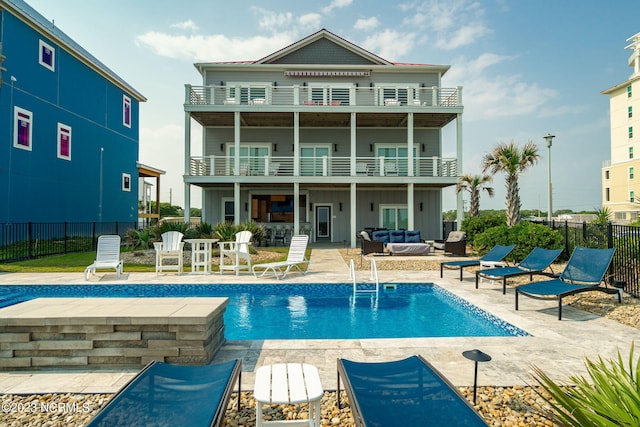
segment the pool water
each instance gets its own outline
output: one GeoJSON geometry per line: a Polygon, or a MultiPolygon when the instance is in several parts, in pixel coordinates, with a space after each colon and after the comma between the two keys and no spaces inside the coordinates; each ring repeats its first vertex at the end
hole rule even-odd
{"type": "Polygon", "coordinates": [[[229,302],[224,316],[225,336],[228,340],[401,338],[432,337],[503,336],[527,336],[526,332],[484,311],[434,284],[382,284],[378,295],[354,295],[351,284],[240,284],[208,285],[204,284],[154,285],[11,285],[0,287],[0,307],[29,299],[42,297],[229,297],[229,302]]]}

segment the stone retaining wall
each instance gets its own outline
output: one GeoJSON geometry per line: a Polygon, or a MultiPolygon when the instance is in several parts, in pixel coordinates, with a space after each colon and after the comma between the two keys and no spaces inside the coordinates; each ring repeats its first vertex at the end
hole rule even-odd
{"type": "Polygon", "coordinates": [[[228,298],[40,298],[0,309],[0,369],[81,368],[90,369],[130,367],[142,367],[152,360],[178,364],[208,364],[225,341],[223,315],[228,298]]]}

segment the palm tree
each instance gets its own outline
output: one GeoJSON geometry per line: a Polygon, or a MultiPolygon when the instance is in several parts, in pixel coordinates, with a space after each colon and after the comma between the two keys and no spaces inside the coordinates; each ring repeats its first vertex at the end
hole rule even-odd
{"type": "Polygon", "coordinates": [[[503,172],[507,173],[506,180],[507,194],[506,199],[507,219],[507,226],[512,226],[520,223],[520,211],[521,205],[519,193],[518,179],[519,175],[530,167],[536,164],[540,157],[537,147],[533,142],[529,141],[521,148],[516,145],[512,140],[509,144],[501,143],[495,146],[492,151],[484,156],[482,160],[483,172],[489,171],[493,175],[499,172],[503,172]]]}
{"type": "Polygon", "coordinates": [[[479,215],[480,207],[480,194],[481,190],[485,190],[490,197],[493,197],[494,193],[493,187],[488,187],[485,185],[492,182],[492,177],[486,174],[478,175],[465,174],[460,177],[457,182],[455,191],[457,195],[462,191],[468,191],[470,194],[470,204],[469,217],[475,217],[479,215]]]}

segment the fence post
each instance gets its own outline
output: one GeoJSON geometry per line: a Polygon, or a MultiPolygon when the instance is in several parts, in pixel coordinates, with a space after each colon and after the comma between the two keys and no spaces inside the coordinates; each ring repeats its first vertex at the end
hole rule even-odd
{"type": "Polygon", "coordinates": [[[32,258],[32,222],[28,222],[27,237],[27,258],[30,259],[32,258]]]}
{"type": "Polygon", "coordinates": [[[63,251],[66,255],[67,251],[68,233],[67,221],[65,221],[64,224],[64,233],[63,231],[64,237],[64,249],[63,251]]]}
{"type": "Polygon", "coordinates": [[[91,246],[92,250],[96,249],[97,248],[96,243],[96,223],[94,220],[92,228],[92,237],[91,246]]]}
{"type": "Polygon", "coordinates": [[[607,242],[608,248],[613,248],[613,227],[611,222],[608,222],[607,225],[607,242]]]}
{"type": "Polygon", "coordinates": [[[564,235],[565,247],[565,252],[569,258],[571,255],[571,254],[569,246],[569,230],[568,223],[569,222],[565,221],[564,235]]]}

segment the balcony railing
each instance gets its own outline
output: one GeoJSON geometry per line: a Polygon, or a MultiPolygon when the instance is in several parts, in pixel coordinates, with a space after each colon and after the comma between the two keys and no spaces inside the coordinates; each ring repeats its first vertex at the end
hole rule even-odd
{"type": "Polygon", "coordinates": [[[208,105],[236,107],[242,105],[255,107],[264,106],[294,106],[313,107],[322,106],[337,107],[354,106],[385,107],[389,108],[408,107],[424,108],[435,107],[457,107],[462,106],[461,87],[453,88],[429,87],[403,87],[387,86],[338,88],[327,85],[297,86],[283,86],[261,85],[236,86],[228,85],[194,86],[186,85],[185,104],[190,105],[208,105]]]}
{"type": "Polygon", "coordinates": [[[234,158],[223,156],[200,156],[190,158],[190,176],[252,176],[256,177],[261,176],[273,177],[282,176],[322,176],[331,177],[335,176],[377,177],[409,176],[424,177],[457,177],[457,160],[437,157],[419,157],[413,159],[413,174],[409,174],[409,158],[357,157],[353,174],[351,172],[351,157],[308,157],[300,158],[299,174],[294,174],[294,157],[277,157],[267,156],[255,158],[245,157],[240,159],[239,167],[236,172],[234,158]]]}

